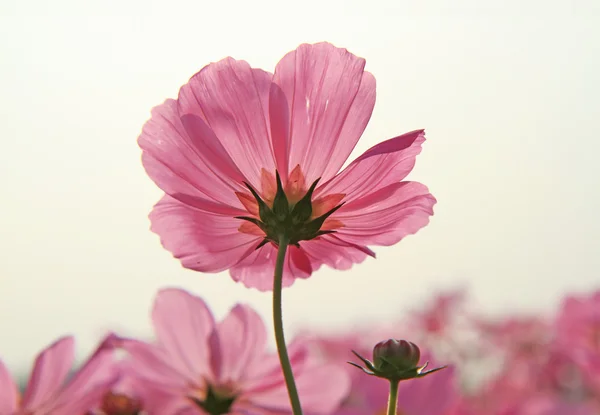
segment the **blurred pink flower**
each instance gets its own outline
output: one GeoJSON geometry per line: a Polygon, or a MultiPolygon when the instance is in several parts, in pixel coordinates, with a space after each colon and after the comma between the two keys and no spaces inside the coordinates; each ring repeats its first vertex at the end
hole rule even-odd
{"type": "Polygon", "coordinates": [[[515,363],[531,364],[534,362],[545,361],[549,351],[549,345],[552,340],[553,334],[551,325],[544,319],[537,317],[512,317],[497,321],[492,322],[483,320],[479,320],[477,324],[485,339],[491,346],[500,351],[505,355],[506,360],[511,362],[511,366],[515,363]]]}
{"type": "Polygon", "coordinates": [[[115,361],[111,368],[114,373],[118,375],[118,380],[104,395],[96,408],[87,415],[137,415],[141,414],[144,408],[144,403],[141,397],[146,385],[133,375],[133,370],[129,361],[124,360],[115,361]]]}
{"type": "Polygon", "coordinates": [[[600,358],[600,292],[596,292],[588,297],[577,297],[571,296],[566,298],[557,318],[556,326],[558,342],[566,351],[577,359],[583,360],[588,359],[600,358]]]}
{"type": "Polygon", "coordinates": [[[112,353],[103,342],[83,366],[68,380],[69,373],[72,369],[74,357],[74,339],[70,337],[63,337],[45,349],[37,356],[24,396],[20,397],[17,387],[4,365],[0,362],[0,415],[66,415],[83,414],[98,404],[102,397],[117,380],[116,374],[109,369],[113,358],[112,353]]]}
{"type": "Polygon", "coordinates": [[[585,297],[583,296],[578,297],[572,296],[566,298],[558,315],[556,321],[557,348],[577,366],[584,379],[585,386],[593,391],[598,397],[597,399],[600,403],[600,291],[585,297]]]}
{"type": "Polygon", "coordinates": [[[524,399],[512,408],[513,409],[503,411],[498,415],[597,415],[597,413],[592,406],[585,404],[565,402],[551,396],[532,396],[527,399],[524,399]]]}
{"type": "Polygon", "coordinates": [[[204,67],[181,88],[177,100],[170,99],[154,109],[138,140],[143,151],[142,160],[147,173],[166,194],[150,213],[151,229],[159,235],[164,246],[187,268],[203,272],[218,272],[229,269],[233,279],[261,290],[271,290],[277,246],[272,241],[257,249],[266,234],[256,224],[235,218],[239,216],[259,218],[257,202],[244,183],[248,183],[268,205],[272,204],[276,189],[276,170],[281,177],[283,188],[290,204],[296,203],[316,180],[320,179],[312,198],[312,220],[342,204],[321,226],[321,231],[336,231],[289,247],[283,278],[284,287],[291,285],[295,278],[307,278],[322,265],[344,270],[374,254],[368,246],[394,244],[428,224],[436,200],[422,183],[403,180],[412,169],[425,139],[421,129],[378,143],[339,172],[365,129],[375,104],[375,77],[364,70],[365,60],[325,42],[312,45],[304,44],[283,57],[272,74],[249,66],[246,62],[227,58],[204,67]]]}
{"type": "Polygon", "coordinates": [[[455,317],[460,307],[464,304],[466,297],[466,292],[463,288],[450,291],[438,293],[427,307],[414,313],[410,320],[413,325],[414,329],[425,333],[426,334],[438,335],[442,336],[452,329],[455,317]]]}
{"type": "MultiPolygon", "coordinates": [[[[163,289],[157,296],[152,314],[157,340],[156,345],[130,339],[123,339],[118,343],[129,355],[134,376],[145,385],[141,398],[145,404],[145,410],[152,414],[203,414],[281,415],[291,413],[288,395],[277,355],[267,351],[267,333],[261,318],[249,306],[236,305],[221,322],[217,323],[204,301],[180,289],[163,289]]],[[[327,414],[336,409],[348,390],[349,382],[343,370],[331,365],[317,365],[316,361],[312,361],[305,346],[294,343],[288,348],[303,408],[309,414],[327,414]]]]}

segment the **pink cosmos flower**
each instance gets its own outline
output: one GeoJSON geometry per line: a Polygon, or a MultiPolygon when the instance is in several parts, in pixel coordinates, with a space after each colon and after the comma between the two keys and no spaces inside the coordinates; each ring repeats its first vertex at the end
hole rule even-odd
{"type": "Polygon", "coordinates": [[[428,224],[436,200],[422,183],[402,181],[412,169],[425,139],[422,130],[407,133],[374,146],[340,171],[367,125],[375,103],[375,78],[364,70],[365,60],[326,42],[312,45],[304,44],[288,54],[277,64],[274,74],[250,67],[246,62],[227,58],[204,67],[181,88],[177,100],[170,99],[154,109],[139,138],[143,164],[148,174],[165,193],[150,215],[151,229],[159,235],[164,246],[187,268],[203,272],[218,272],[229,269],[233,279],[261,290],[271,290],[277,242],[260,212],[263,203],[271,209],[279,187],[285,195],[291,212],[305,196],[307,205],[293,215],[296,236],[288,250],[283,279],[284,286],[290,286],[296,278],[307,278],[323,264],[338,269],[347,269],[375,253],[367,246],[394,244],[428,224]]]}
{"type": "Polygon", "coordinates": [[[579,368],[581,373],[584,377],[586,387],[592,389],[600,403],[600,291],[587,296],[571,296],[566,298],[556,321],[557,341],[557,348],[564,354],[570,357],[579,368]]]}
{"type": "Polygon", "coordinates": [[[600,291],[586,297],[567,297],[557,318],[556,326],[559,343],[571,354],[577,358],[583,360],[596,358],[600,359],[600,291]]]}
{"type": "Polygon", "coordinates": [[[117,378],[115,373],[107,369],[112,359],[112,354],[105,346],[105,341],[100,346],[79,371],[67,381],[68,375],[72,368],[74,357],[74,337],[62,337],[40,353],[36,359],[24,396],[20,397],[17,386],[0,360],[0,415],[66,415],[83,414],[95,406],[110,387],[116,382],[117,378]]]}
{"type": "Polygon", "coordinates": [[[437,335],[442,336],[453,327],[454,320],[460,309],[464,304],[466,299],[466,291],[463,289],[456,289],[456,290],[445,292],[440,292],[435,296],[430,304],[422,310],[417,311],[412,315],[410,320],[414,325],[415,330],[423,331],[427,335],[437,335]]]}
{"type": "MultiPolygon", "coordinates": [[[[129,353],[134,375],[145,385],[141,398],[149,414],[254,415],[282,415],[291,413],[288,395],[277,355],[267,351],[267,333],[261,318],[249,307],[242,305],[235,306],[223,321],[217,323],[205,303],[199,298],[179,289],[163,289],[157,296],[152,314],[157,338],[156,345],[130,339],[121,340],[121,347],[129,353]]],[[[307,347],[300,344],[292,344],[288,349],[304,411],[310,414],[327,414],[336,409],[350,386],[344,371],[331,365],[318,365],[309,357],[307,347]]]]}
{"type": "Polygon", "coordinates": [[[112,371],[118,375],[118,381],[108,390],[107,390],[96,408],[88,413],[88,415],[141,415],[144,408],[144,403],[141,398],[146,385],[137,378],[132,375],[133,369],[128,361],[123,360],[113,362],[112,371]]]}

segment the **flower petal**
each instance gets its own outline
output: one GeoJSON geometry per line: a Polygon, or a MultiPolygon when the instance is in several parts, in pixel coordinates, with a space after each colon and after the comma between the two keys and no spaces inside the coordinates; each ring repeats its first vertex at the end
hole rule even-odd
{"type": "MultiPolygon", "coordinates": [[[[276,67],[273,82],[277,84],[287,99],[287,107],[289,111],[289,129],[277,124],[273,129],[280,133],[272,137],[277,140],[285,137],[285,131],[289,132],[286,143],[274,143],[275,149],[287,149],[288,159],[288,171],[298,164],[302,167],[307,183],[311,183],[321,176],[324,182],[337,173],[351,152],[364,130],[371,115],[375,101],[375,79],[371,74],[364,72],[365,60],[350,53],[345,49],[337,48],[327,42],[312,45],[304,44],[283,57],[276,67]]],[[[275,87],[271,94],[271,99],[281,101],[281,95],[275,87]]],[[[282,150],[275,152],[280,157],[285,154],[282,150]]],[[[281,115],[276,120],[281,122],[281,115]]]]}
{"type": "MultiPolygon", "coordinates": [[[[284,379],[278,355],[274,353],[265,355],[261,365],[253,367],[251,373],[248,374],[248,378],[245,383],[244,394],[248,394],[249,397],[255,396],[262,391],[270,390],[272,388],[286,388],[284,379]]],[[[301,342],[294,340],[288,346],[288,356],[294,372],[302,370],[306,363],[309,352],[307,345],[301,342]]]]}
{"type": "Polygon", "coordinates": [[[380,245],[387,246],[395,244],[408,235],[415,233],[429,222],[429,217],[433,214],[433,210],[436,200],[429,192],[426,186],[417,182],[402,182],[392,184],[362,198],[345,205],[337,211],[334,217],[345,225],[336,234],[340,239],[359,245],[380,245]]]}
{"type": "Polygon", "coordinates": [[[329,414],[336,410],[347,396],[350,389],[350,379],[345,370],[338,365],[330,364],[318,364],[307,368],[301,372],[297,378],[297,385],[300,397],[303,407],[308,413],[321,414],[329,414]]]}
{"type": "Polygon", "coordinates": [[[369,149],[355,160],[338,175],[315,191],[315,198],[325,195],[341,193],[346,195],[343,200],[347,203],[359,199],[389,185],[403,180],[414,167],[416,156],[420,153],[422,144],[425,140],[424,130],[416,130],[380,143],[369,149]]]}
{"type": "Polygon", "coordinates": [[[59,339],[44,350],[39,354],[35,361],[33,370],[28,383],[23,399],[22,406],[28,410],[33,412],[53,398],[60,389],[71,369],[74,357],[74,337],[68,336],[59,339]]]}
{"type": "Polygon", "coordinates": [[[208,339],[215,326],[214,316],[201,298],[194,296],[183,290],[171,288],[160,290],[156,297],[152,313],[152,318],[158,342],[167,353],[170,361],[179,372],[188,374],[189,378],[198,379],[210,375],[208,339]]]}
{"type": "MultiPolygon", "coordinates": [[[[269,291],[273,289],[273,279],[277,249],[274,245],[269,243],[259,249],[254,251],[230,269],[230,274],[233,279],[238,282],[242,282],[246,287],[252,288],[256,288],[261,291],[269,291]]],[[[285,262],[283,276],[283,287],[291,286],[296,278],[308,278],[312,273],[313,269],[310,260],[302,250],[294,246],[289,246],[285,262]]]]}
{"type": "Polygon", "coordinates": [[[174,393],[155,386],[156,385],[148,384],[140,391],[140,397],[144,405],[143,414],[152,415],[162,415],[166,414],[179,415],[209,415],[191,402],[184,393],[174,393]]]}
{"type": "Polygon", "coordinates": [[[0,359],[0,414],[12,414],[16,412],[19,396],[17,387],[6,367],[0,359]]]}
{"type": "Polygon", "coordinates": [[[84,413],[99,402],[102,397],[118,380],[120,375],[115,369],[114,364],[115,360],[113,344],[117,338],[113,333],[106,335],[94,352],[70,379],[64,388],[61,389],[55,396],[52,402],[46,403],[43,409],[39,408],[39,412],[72,414],[73,413],[84,413]]]}
{"type": "Polygon", "coordinates": [[[222,146],[247,180],[256,188],[260,182],[260,174],[262,167],[271,172],[275,170],[275,163],[270,138],[269,106],[268,102],[272,75],[259,69],[253,69],[244,61],[238,61],[231,58],[226,58],[218,62],[208,65],[191,78],[188,83],[181,88],[178,99],[180,115],[191,114],[202,119],[220,141],[222,146]]]}
{"type": "Polygon", "coordinates": [[[138,143],[142,150],[142,161],[147,173],[158,186],[166,193],[197,208],[218,213],[227,213],[231,207],[242,208],[234,192],[242,189],[243,176],[223,148],[211,130],[201,118],[191,115],[180,118],[176,100],[167,100],[153,109],[151,118],[144,126],[141,134],[138,139],[138,143]]]}
{"type": "Polygon", "coordinates": [[[66,396],[67,399],[62,399],[50,407],[47,407],[42,410],[39,410],[39,413],[44,413],[60,415],[87,414],[92,410],[98,406],[104,396],[115,383],[116,379],[110,379],[102,383],[98,383],[83,385],[81,391],[75,396],[66,396]]]}
{"type": "Polygon", "coordinates": [[[133,339],[121,338],[119,342],[119,347],[128,353],[130,364],[132,370],[131,375],[148,383],[155,386],[159,386],[166,390],[179,390],[185,387],[190,382],[192,383],[198,380],[190,377],[189,369],[182,372],[177,370],[174,366],[169,355],[162,349],[155,345],[133,339]]]}
{"type": "MultiPolygon", "coordinates": [[[[296,375],[296,383],[301,403],[305,412],[313,414],[329,414],[338,408],[343,399],[349,394],[350,380],[345,370],[338,365],[326,364],[313,365],[310,361],[305,361],[302,368],[293,367],[296,375]]],[[[269,409],[268,413],[276,413],[283,412],[290,407],[288,393],[282,378],[282,383],[271,384],[271,387],[263,387],[262,389],[253,391],[252,396],[249,400],[249,404],[258,409],[269,409]]]]}
{"type": "Polygon", "coordinates": [[[364,246],[354,244],[341,239],[335,235],[324,235],[316,239],[307,242],[302,245],[303,249],[310,258],[313,263],[319,265],[324,264],[332,268],[340,270],[345,270],[350,269],[353,264],[362,262],[369,255],[374,257],[375,255],[371,250],[364,246]]]}
{"type": "Polygon", "coordinates": [[[243,381],[247,375],[251,374],[253,368],[256,364],[260,365],[266,352],[267,336],[266,329],[261,317],[248,306],[237,304],[230,312],[224,320],[219,323],[210,338],[212,361],[215,377],[219,383],[224,384],[243,381]]]}
{"type": "Polygon", "coordinates": [[[149,217],[151,221],[151,230],[159,235],[163,246],[181,261],[182,265],[186,268],[204,272],[219,272],[231,267],[247,256],[251,254],[262,238],[256,235],[239,232],[239,227],[243,224],[242,220],[229,216],[208,213],[188,206],[166,195],[155,206],[149,217]]]}
{"type": "Polygon", "coordinates": [[[404,382],[403,387],[399,391],[398,401],[400,410],[410,414],[415,413],[426,415],[435,415],[441,413],[449,413],[458,403],[460,396],[457,386],[453,368],[447,368],[437,373],[411,382],[404,382]],[[433,393],[436,399],[431,399],[433,393]]]}

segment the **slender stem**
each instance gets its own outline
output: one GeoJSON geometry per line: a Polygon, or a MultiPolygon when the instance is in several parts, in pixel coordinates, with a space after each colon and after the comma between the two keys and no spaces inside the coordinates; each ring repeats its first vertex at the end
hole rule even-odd
{"type": "Polygon", "coordinates": [[[389,395],[387,415],[396,415],[397,409],[398,391],[399,381],[395,380],[390,380],[390,390],[389,395]]]}
{"type": "Polygon", "coordinates": [[[282,235],[279,240],[279,245],[275,268],[273,290],[273,314],[275,335],[279,358],[286,384],[290,401],[294,415],[302,415],[302,411],[298,393],[295,382],[292,369],[287,350],[283,329],[282,306],[282,286],[283,270],[287,248],[289,243],[287,236],[282,235]]]}

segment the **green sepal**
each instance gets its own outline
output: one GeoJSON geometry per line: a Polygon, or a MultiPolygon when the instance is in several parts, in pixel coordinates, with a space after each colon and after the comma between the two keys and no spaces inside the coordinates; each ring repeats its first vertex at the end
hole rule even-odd
{"type": "Polygon", "coordinates": [[[254,189],[247,182],[243,182],[250,191],[256,200],[259,208],[259,216],[262,222],[266,224],[275,224],[276,220],[275,216],[272,211],[266,203],[262,199],[254,189]]]}
{"type": "Polygon", "coordinates": [[[310,222],[303,227],[307,234],[312,235],[317,233],[327,218],[336,211],[343,206],[345,202],[331,209],[331,210],[320,216],[314,219],[310,222]]]}
{"type": "Polygon", "coordinates": [[[315,189],[320,179],[319,177],[310,187],[307,192],[296,204],[293,209],[291,213],[292,220],[294,224],[297,224],[305,222],[311,217],[312,213],[312,196],[315,189]]]}
{"type": "Polygon", "coordinates": [[[276,172],[277,191],[273,201],[273,206],[272,211],[274,215],[278,222],[283,222],[288,217],[289,213],[289,203],[286,195],[284,191],[280,177],[278,172],[276,172]]]}

